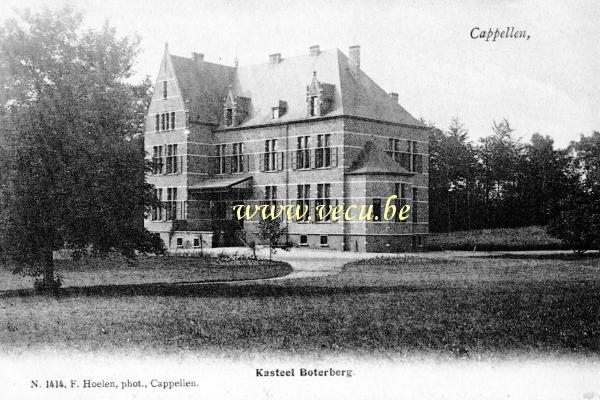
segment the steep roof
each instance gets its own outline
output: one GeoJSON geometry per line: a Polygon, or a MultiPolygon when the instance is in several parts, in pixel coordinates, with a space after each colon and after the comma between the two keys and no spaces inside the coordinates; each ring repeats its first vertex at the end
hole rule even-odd
{"type": "Polygon", "coordinates": [[[230,84],[235,95],[250,98],[250,108],[247,116],[239,126],[243,127],[307,119],[306,89],[315,74],[320,83],[333,85],[332,102],[330,108],[324,116],[335,116],[346,115],[417,126],[423,126],[362,71],[356,76],[350,71],[348,58],[339,49],[322,51],[316,56],[307,55],[281,59],[279,63],[266,63],[236,68],[175,56],[171,56],[178,82],[185,99],[190,99],[190,117],[198,116],[202,121],[216,123],[222,120],[223,100],[230,84]],[[287,111],[277,120],[272,120],[272,108],[278,105],[280,100],[287,103],[287,111]]]}
{"type": "Polygon", "coordinates": [[[190,119],[210,123],[218,124],[221,119],[223,108],[223,99],[226,95],[228,87],[232,80],[235,69],[228,66],[201,61],[195,63],[191,58],[187,58],[176,56],[170,56],[175,73],[184,101],[189,101],[190,119]]]}
{"type": "Polygon", "coordinates": [[[411,175],[411,173],[394,161],[386,152],[381,149],[372,141],[367,141],[363,148],[351,166],[349,174],[354,175],[390,174],[391,175],[411,175]]]}

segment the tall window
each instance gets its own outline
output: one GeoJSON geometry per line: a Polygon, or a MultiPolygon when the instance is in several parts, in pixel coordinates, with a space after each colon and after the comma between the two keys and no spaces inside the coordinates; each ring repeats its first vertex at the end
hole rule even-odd
{"type": "Polygon", "coordinates": [[[316,151],[315,160],[316,168],[329,167],[331,166],[331,159],[330,134],[317,135],[317,147],[316,151]]]}
{"type": "Polygon", "coordinates": [[[166,129],[165,124],[165,114],[161,114],[161,130],[165,131],[164,130],[166,129]]]}
{"type": "Polygon", "coordinates": [[[379,198],[373,198],[372,202],[373,208],[373,221],[376,222],[380,222],[382,219],[382,212],[381,199],[379,198]]]}
{"type": "Polygon", "coordinates": [[[400,146],[400,139],[390,138],[389,141],[388,153],[396,162],[400,162],[401,155],[400,146]]]}
{"type": "Polygon", "coordinates": [[[232,173],[239,173],[243,172],[244,168],[243,161],[243,143],[234,143],[233,146],[233,150],[232,161],[231,165],[232,173]]]}
{"type": "Polygon", "coordinates": [[[160,115],[158,114],[156,114],[155,118],[156,122],[155,129],[157,132],[160,130],[160,115]]]}
{"type": "Polygon", "coordinates": [[[422,173],[423,171],[423,157],[421,154],[417,154],[418,152],[418,148],[417,143],[416,141],[412,141],[411,147],[412,161],[412,170],[413,172],[422,173]]]}
{"type": "Polygon", "coordinates": [[[264,204],[277,206],[277,186],[266,186],[265,189],[265,195],[264,204]]]}
{"type": "Polygon", "coordinates": [[[307,221],[310,214],[310,184],[302,184],[297,186],[297,205],[299,212],[300,217],[297,221],[307,221]]]}
{"type": "Polygon", "coordinates": [[[167,87],[167,81],[163,81],[163,98],[165,98],[166,99],[168,94],[167,87]]]}
{"type": "Polygon", "coordinates": [[[157,175],[158,174],[163,174],[163,156],[162,152],[163,150],[162,146],[154,146],[153,149],[152,166],[152,170],[153,174],[157,175]]]}
{"type": "Polygon", "coordinates": [[[219,144],[221,145],[217,145],[217,172],[218,174],[222,174],[226,173],[226,144],[219,144]]]}
{"type": "Polygon", "coordinates": [[[168,113],[165,114],[166,121],[165,125],[167,130],[169,129],[170,125],[170,114],[168,113]]]}
{"type": "Polygon", "coordinates": [[[331,216],[330,209],[331,204],[330,193],[330,184],[317,184],[317,197],[315,201],[315,221],[329,221],[331,216]],[[324,207],[322,212],[323,216],[322,220],[319,216],[319,213],[317,209],[320,204],[324,207]]]}
{"type": "Polygon", "coordinates": [[[309,140],[309,136],[301,136],[297,138],[297,142],[296,161],[297,169],[301,169],[310,168],[310,157],[309,140]]]}
{"type": "MultiPolygon", "coordinates": [[[[408,183],[396,183],[396,194],[398,198],[396,201],[397,212],[397,216],[400,217],[400,210],[408,203],[410,188],[408,183]]],[[[400,222],[399,218],[395,221],[400,222]]]]}
{"type": "MultiPolygon", "coordinates": [[[[153,207],[152,210],[152,220],[156,221],[162,219],[162,208],[163,207],[159,206],[157,207],[153,207]]],[[[160,201],[162,201],[162,196],[163,190],[161,189],[155,189],[155,194],[156,198],[160,201]]]]}
{"type": "Polygon", "coordinates": [[[277,164],[276,143],[276,139],[270,139],[265,141],[264,165],[264,171],[273,171],[277,169],[277,164]]]}
{"type": "Polygon", "coordinates": [[[413,224],[418,222],[418,195],[418,188],[413,187],[412,194],[413,207],[412,208],[412,220],[413,224]]]}
{"type": "Polygon", "coordinates": [[[166,169],[166,173],[169,174],[177,173],[178,172],[177,163],[177,146],[178,145],[175,144],[171,145],[167,145],[166,169]]]}
{"type": "Polygon", "coordinates": [[[171,112],[171,128],[172,130],[175,129],[175,112],[171,112]]]}
{"type": "Polygon", "coordinates": [[[311,96],[310,99],[310,116],[317,116],[319,115],[318,110],[318,100],[317,96],[311,96]]]}
{"type": "Polygon", "coordinates": [[[173,220],[177,219],[177,188],[167,188],[167,200],[166,204],[167,214],[166,219],[169,220],[173,220]]]}
{"type": "Polygon", "coordinates": [[[227,108],[226,111],[225,125],[228,126],[232,126],[233,124],[233,109],[231,108],[227,108]]]}

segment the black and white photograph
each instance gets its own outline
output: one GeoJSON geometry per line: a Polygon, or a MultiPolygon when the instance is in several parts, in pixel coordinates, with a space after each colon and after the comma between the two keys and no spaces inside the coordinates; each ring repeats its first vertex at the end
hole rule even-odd
{"type": "Polygon", "coordinates": [[[328,399],[571,399],[600,400],[600,3],[593,0],[562,1],[270,0],[2,0],[0,7],[0,399],[328,399]]]}

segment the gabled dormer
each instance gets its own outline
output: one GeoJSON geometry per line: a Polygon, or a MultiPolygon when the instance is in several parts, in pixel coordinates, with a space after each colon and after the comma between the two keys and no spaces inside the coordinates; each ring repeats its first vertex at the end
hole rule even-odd
{"type": "Polygon", "coordinates": [[[313,78],[311,84],[307,88],[307,117],[316,117],[326,115],[331,108],[333,102],[335,85],[326,83],[318,82],[316,70],[313,73],[313,78]]]}
{"type": "Polygon", "coordinates": [[[235,95],[231,85],[230,84],[227,96],[224,102],[224,111],[223,124],[227,127],[234,127],[240,125],[248,115],[250,110],[250,98],[235,95]]]}

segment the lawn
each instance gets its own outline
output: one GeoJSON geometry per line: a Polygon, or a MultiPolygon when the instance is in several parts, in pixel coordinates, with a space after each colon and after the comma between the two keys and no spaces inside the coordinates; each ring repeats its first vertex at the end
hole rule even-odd
{"type": "Polygon", "coordinates": [[[551,250],[566,249],[561,241],[548,235],[544,227],[536,226],[528,226],[530,227],[483,229],[477,230],[436,233],[430,233],[428,240],[428,248],[435,251],[442,250],[463,250],[470,251],[474,250],[485,251],[507,251],[530,250],[551,250]]]}
{"type": "Polygon", "coordinates": [[[240,284],[129,286],[111,290],[70,290],[58,299],[30,296],[22,297],[6,294],[0,298],[0,345],[3,351],[25,351],[39,347],[120,352],[125,350],[158,352],[195,351],[230,355],[262,352],[280,354],[348,354],[399,357],[425,354],[448,357],[502,357],[506,355],[597,355],[600,348],[600,259],[592,257],[577,259],[571,257],[427,259],[409,256],[363,261],[347,265],[340,274],[333,276],[240,284]]]}
{"type": "MultiPolygon", "coordinates": [[[[287,264],[279,262],[270,262],[266,260],[254,260],[243,257],[191,257],[173,256],[155,257],[149,256],[140,258],[133,264],[129,264],[121,257],[115,255],[104,258],[88,258],[77,261],[66,259],[55,260],[56,274],[61,277],[63,287],[88,287],[114,285],[151,284],[161,283],[226,281],[275,277],[285,275],[291,272],[291,267],[287,264]]],[[[14,274],[8,269],[0,267],[0,292],[5,290],[28,289],[33,288],[33,279],[14,274]]]]}

